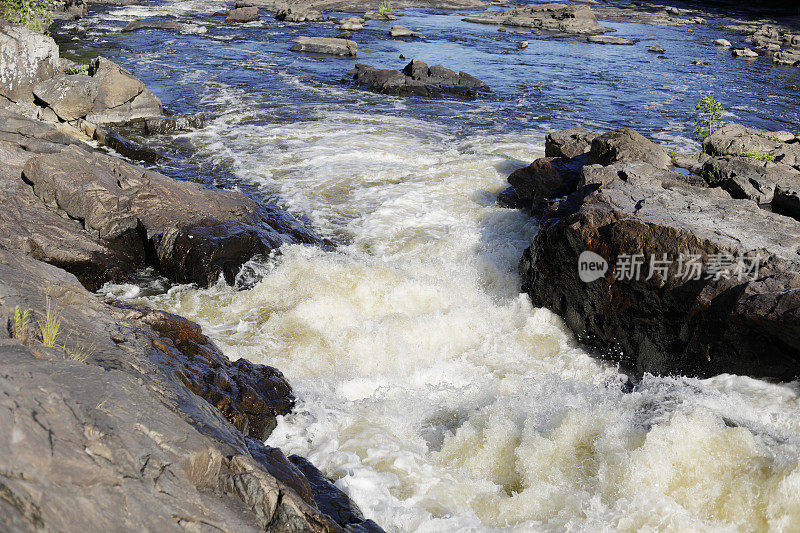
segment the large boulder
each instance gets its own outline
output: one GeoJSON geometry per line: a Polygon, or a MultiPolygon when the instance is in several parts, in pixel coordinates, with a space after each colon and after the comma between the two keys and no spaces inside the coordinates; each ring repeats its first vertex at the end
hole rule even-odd
{"type": "Polygon", "coordinates": [[[545,143],[545,157],[558,157],[571,158],[590,151],[592,141],[598,134],[588,132],[582,128],[577,127],[552,132],[546,136],[545,143]]]}
{"type": "Polygon", "coordinates": [[[657,145],[634,130],[629,128],[620,128],[594,138],[592,141],[588,164],[595,164],[607,165],[617,162],[646,162],[658,168],[666,169],[671,167],[671,159],[664,148],[657,145]]]}
{"type": "Polygon", "coordinates": [[[93,109],[98,93],[98,81],[90,76],[77,74],[75,75],[60,75],[40,83],[35,86],[33,93],[37,100],[50,107],[62,121],[72,121],[85,116],[93,109]]]}
{"type": "Polygon", "coordinates": [[[122,122],[143,118],[163,116],[163,110],[161,102],[154,93],[145,87],[143,83],[130,72],[113,62],[103,57],[99,57],[91,63],[90,74],[97,83],[97,95],[91,112],[87,114],[86,119],[90,122],[98,124],[122,122]]]}
{"type": "Polygon", "coordinates": [[[325,20],[325,16],[318,11],[293,8],[287,8],[278,10],[275,15],[276,20],[288,22],[321,22],[325,20]]]}
{"type": "Polygon", "coordinates": [[[69,147],[56,154],[38,155],[30,159],[24,167],[24,176],[42,202],[67,217],[80,221],[87,232],[106,245],[121,242],[119,252],[134,258],[133,264],[142,263],[141,249],[149,251],[144,258],[152,263],[171,279],[182,283],[191,282],[207,287],[221,276],[232,283],[239,267],[255,255],[265,255],[284,243],[319,242],[317,238],[303,229],[285,213],[267,212],[251,200],[238,193],[207,189],[195,183],[174,180],[152,171],[147,171],[112,157],[69,147]]]}
{"type": "Polygon", "coordinates": [[[33,98],[32,90],[37,84],[54,76],[58,69],[59,55],[59,48],[51,37],[30,30],[22,26],[0,22],[0,95],[5,97],[15,102],[31,102],[33,98]]]}
{"type": "Polygon", "coordinates": [[[226,23],[246,23],[255,21],[259,19],[259,7],[241,7],[233,9],[229,12],[225,20],[226,23]]]}
{"type": "Polygon", "coordinates": [[[534,303],[559,313],[579,339],[634,373],[677,374],[708,376],[724,372],[791,380],[800,375],[800,280],[797,250],[800,245],[800,222],[760,209],[752,202],[733,199],[720,189],[693,187],[677,176],[670,177],[626,170],[633,163],[616,163],[626,179],[612,179],[586,185],[545,215],[531,248],[526,251],[520,266],[526,289],[534,303]],[[597,276],[581,277],[591,271],[579,269],[579,260],[595,262],[597,276]]]}
{"type": "Polygon", "coordinates": [[[290,49],[291,51],[315,53],[344,56],[355,56],[357,53],[357,44],[351,40],[335,38],[309,37],[301,36],[296,38],[291,42],[295,43],[290,49]]]}
{"type": "Polygon", "coordinates": [[[389,69],[380,69],[364,64],[358,63],[350,74],[357,85],[365,86],[377,92],[388,94],[423,96],[438,96],[444,94],[449,94],[466,97],[474,97],[481,93],[489,91],[489,87],[480,80],[464,72],[456,72],[439,65],[429,66],[420,60],[413,60],[400,71],[389,69]]]}
{"type": "Polygon", "coordinates": [[[488,12],[468,16],[464,20],[477,23],[492,24],[523,27],[552,32],[567,34],[600,34],[611,30],[600,25],[590,7],[583,5],[568,5],[557,3],[547,3],[517,8],[509,10],[488,12]]]}
{"type": "Polygon", "coordinates": [[[527,167],[517,170],[510,175],[507,180],[513,187],[519,200],[534,207],[547,200],[567,195],[575,190],[583,166],[586,162],[587,157],[577,157],[573,159],[566,159],[559,157],[544,157],[536,160],[527,167]]]}

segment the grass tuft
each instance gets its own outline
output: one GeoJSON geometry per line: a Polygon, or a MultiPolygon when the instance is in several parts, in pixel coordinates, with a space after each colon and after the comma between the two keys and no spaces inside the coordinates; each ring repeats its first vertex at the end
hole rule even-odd
{"type": "Polygon", "coordinates": [[[748,151],[740,154],[739,153],[740,157],[744,157],[754,159],[761,161],[775,162],[776,155],[752,151],[748,151]]]}
{"type": "Polygon", "coordinates": [[[39,323],[39,327],[42,344],[47,347],[55,347],[59,336],[61,335],[61,317],[59,312],[53,305],[49,296],[46,299],[46,310],[44,318],[39,323]]]}
{"type": "Polygon", "coordinates": [[[89,73],[89,64],[77,64],[79,65],[74,65],[66,69],[65,73],[68,75],[73,75],[77,74],[88,75],[89,73]]]}
{"type": "Polygon", "coordinates": [[[30,309],[23,310],[17,305],[14,310],[12,329],[12,336],[22,342],[26,340],[28,333],[28,328],[30,320],[30,309]]]}
{"type": "Polygon", "coordinates": [[[96,349],[95,345],[83,341],[76,337],[73,343],[69,346],[65,344],[63,347],[64,351],[69,359],[81,362],[84,362],[95,353],[96,349]]]}
{"type": "Polygon", "coordinates": [[[387,15],[393,12],[392,5],[391,7],[391,2],[387,0],[387,1],[382,2],[379,6],[378,11],[380,15],[387,15]]]}

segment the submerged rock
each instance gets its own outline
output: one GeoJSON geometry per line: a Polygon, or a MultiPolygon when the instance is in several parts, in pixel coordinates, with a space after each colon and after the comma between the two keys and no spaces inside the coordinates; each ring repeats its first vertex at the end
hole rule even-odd
{"type": "Polygon", "coordinates": [[[385,94],[391,94],[425,96],[435,96],[443,94],[449,94],[459,96],[474,97],[483,92],[488,92],[489,88],[486,84],[474,77],[464,72],[456,72],[439,65],[429,66],[420,60],[412,60],[402,71],[387,69],[380,69],[364,64],[356,64],[355,69],[349,73],[357,84],[385,94]]]}
{"type": "Polygon", "coordinates": [[[548,3],[502,11],[487,12],[468,16],[464,20],[477,23],[524,27],[553,32],[568,34],[600,34],[611,30],[599,24],[590,7],[581,5],[573,6],[556,3],[548,3]]]}
{"type": "Polygon", "coordinates": [[[131,32],[143,29],[156,29],[172,31],[179,31],[180,28],[176,22],[172,20],[134,20],[125,25],[121,31],[124,32],[131,32]]]}
{"type": "Polygon", "coordinates": [[[632,45],[636,43],[636,40],[625,38],[613,36],[605,35],[592,35],[587,38],[588,42],[601,44],[620,45],[632,45]]]}
{"type": "Polygon", "coordinates": [[[757,58],[759,54],[748,48],[744,48],[742,49],[732,49],[732,56],[738,58],[757,58]]]}
{"type": "Polygon", "coordinates": [[[719,47],[726,48],[731,48],[732,44],[728,40],[724,39],[717,39],[713,41],[714,45],[719,47]]]}
{"type": "Polygon", "coordinates": [[[323,54],[345,56],[357,56],[357,43],[351,40],[335,38],[309,37],[302,36],[293,39],[294,44],[290,49],[291,51],[300,52],[318,53],[323,54]]]}

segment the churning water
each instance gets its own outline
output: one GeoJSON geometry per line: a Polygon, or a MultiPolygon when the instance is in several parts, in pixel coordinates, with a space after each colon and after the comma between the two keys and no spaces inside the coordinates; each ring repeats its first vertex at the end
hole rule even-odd
{"type": "Polygon", "coordinates": [[[384,41],[385,26],[369,26],[360,43],[361,61],[398,67],[398,53],[465,70],[487,81],[496,93],[477,102],[379,97],[338,83],[354,61],[289,54],[287,42],[295,34],[336,35],[333,25],[283,25],[270,20],[233,28],[220,25],[222,4],[192,3],[106,10],[62,29],[63,35],[80,34],[85,40],[72,50],[79,54],[103,53],[134,70],[176,111],[207,111],[210,116],[205,130],[156,140],[176,159],[161,171],[241,189],[286,208],[340,246],[333,253],[295,245],[249,265],[250,288],[238,291],[221,284],[203,291],[186,285],[163,290],[125,285],[105,290],[187,316],[203,325],[228,356],[276,366],[287,375],[299,399],[296,412],[282,419],[267,444],[308,457],[356,501],[366,515],[391,531],[690,530],[800,529],[800,410],[797,384],[773,384],[734,375],[705,380],[645,376],[631,393],[615,365],[599,361],[580,348],[558,317],[520,296],[516,262],[536,231],[534,221],[519,212],[493,205],[509,172],[541,155],[543,131],[577,123],[599,128],[629,124],[672,146],[689,147],[690,102],[709,87],[752,126],[796,130],[798,98],[783,87],[798,78],[796,71],[773,69],[763,61],[743,64],[719,55],[705,72],[684,64],[712,53],[708,29],[688,36],[683,29],[616,24],[621,33],[646,40],[636,47],[614,48],[534,38],[526,52],[500,53],[516,44],[490,27],[468,25],[456,15],[409,13],[400,22],[431,36],[426,43],[384,41]],[[173,14],[186,24],[181,35],[149,31],[128,35],[112,33],[129,19],[158,14],[173,14]],[[648,39],[676,52],[676,59],[658,62],[645,51],[648,39]]]}

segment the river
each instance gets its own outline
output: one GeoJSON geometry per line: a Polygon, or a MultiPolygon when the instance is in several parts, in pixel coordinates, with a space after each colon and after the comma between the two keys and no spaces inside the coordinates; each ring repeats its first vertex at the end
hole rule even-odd
{"type": "Polygon", "coordinates": [[[241,291],[219,284],[205,291],[146,278],[139,284],[106,286],[104,292],[176,312],[200,323],[228,356],[276,366],[286,374],[299,400],[295,412],[283,418],[266,444],[306,456],[359,504],[365,515],[391,531],[796,530],[800,525],[800,413],[798,383],[781,384],[728,375],[707,379],[644,376],[632,389],[614,364],[598,360],[579,346],[559,318],[519,293],[518,260],[537,229],[525,214],[493,205],[509,173],[543,154],[543,135],[554,129],[578,125],[597,130],[629,125],[672,149],[697,150],[690,137],[694,101],[711,90],[733,118],[759,128],[796,130],[800,121],[799,69],[773,68],[768,58],[738,61],[711,46],[721,21],[694,30],[610,22],[617,35],[642,39],[636,46],[602,46],[569,39],[514,37],[487,26],[465,23],[458,14],[406,10],[399,23],[428,35],[426,42],[388,41],[388,25],[372,21],[358,37],[360,62],[396,68],[404,66],[399,54],[469,72],[490,84],[494,93],[476,100],[405,98],[377,95],[340,83],[356,60],[290,53],[289,40],[296,35],[335,36],[332,24],[283,24],[270,18],[241,26],[222,25],[226,3],[196,1],[104,8],[57,30],[63,47],[80,59],[102,54],[134,71],[175,112],[206,112],[208,125],[200,131],[148,139],[174,159],[158,169],[175,177],[241,189],[265,202],[275,202],[339,245],[335,252],[294,245],[248,266],[241,291]],[[117,30],[133,18],[176,16],[182,32],[144,31],[121,35],[117,30]],[[667,49],[668,60],[646,51],[655,42],[667,49]],[[517,51],[516,42],[525,38],[531,46],[517,51]],[[692,59],[705,59],[709,66],[692,66],[692,59]]]}

